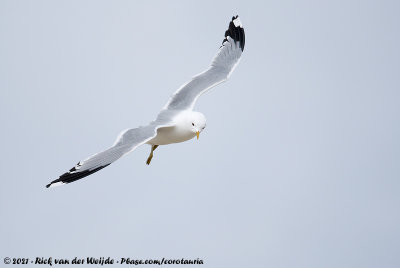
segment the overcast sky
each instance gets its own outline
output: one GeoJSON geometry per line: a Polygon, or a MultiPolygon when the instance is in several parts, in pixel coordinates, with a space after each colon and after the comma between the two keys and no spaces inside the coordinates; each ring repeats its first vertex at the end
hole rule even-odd
{"type": "Polygon", "coordinates": [[[386,267],[400,267],[400,223],[400,72],[399,1],[74,1],[25,1],[1,0],[0,5],[0,40],[1,198],[0,263],[4,257],[41,257],[72,258],[76,256],[148,258],[199,258],[204,260],[204,267],[386,267]],[[195,108],[207,116],[207,127],[198,140],[158,148],[149,167],[145,163],[151,147],[143,146],[101,171],[77,182],[46,190],[45,185],[83,159],[110,146],[121,130],[146,124],[153,119],[178,87],[208,66],[220,45],[232,15],[240,15],[246,34],[246,46],[240,63],[229,80],[201,97],[195,108]]]}

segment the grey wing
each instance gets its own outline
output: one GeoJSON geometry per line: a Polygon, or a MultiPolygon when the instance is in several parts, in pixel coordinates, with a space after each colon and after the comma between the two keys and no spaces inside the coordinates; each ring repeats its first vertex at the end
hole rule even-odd
{"type": "Polygon", "coordinates": [[[106,167],[126,154],[132,151],[156,136],[157,129],[164,127],[170,126],[170,123],[166,121],[156,120],[148,125],[148,126],[129,129],[121,133],[118,137],[113,146],[106,150],[91,156],[77,164],[67,172],[63,174],[57,179],[46,185],[47,189],[49,187],[70,183],[90,175],[106,167]]]}
{"type": "Polygon", "coordinates": [[[164,109],[177,110],[193,109],[193,108],[198,97],[207,90],[216,85],[227,80],[239,61],[245,45],[245,34],[242,25],[238,16],[233,17],[229,25],[229,29],[225,32],[225,38],[217,54],[212,61],[211,66],[205,71],[192,78],[192,80],[180,87],[169,100],[164,109]]]}

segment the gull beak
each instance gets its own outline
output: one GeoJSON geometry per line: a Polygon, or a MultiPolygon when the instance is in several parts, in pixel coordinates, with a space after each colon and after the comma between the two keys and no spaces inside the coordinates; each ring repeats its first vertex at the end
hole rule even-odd
{"type": "Polygon", "coordinates": [[[197,138],[198,140],[199,138],[199,136],[200,132],[198,131],[196,132],[197,138]]]}

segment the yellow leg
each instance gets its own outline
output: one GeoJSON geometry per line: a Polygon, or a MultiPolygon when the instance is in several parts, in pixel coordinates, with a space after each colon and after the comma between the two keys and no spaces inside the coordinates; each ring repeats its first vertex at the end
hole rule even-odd
{"type": "Polygon", "coordinates": [[[147,165],[149,165],[153,157],[153,151],[159,146],[157,145],[153,145],[151,149],[151,150],[150,154],[146,162],[147,165]]]}

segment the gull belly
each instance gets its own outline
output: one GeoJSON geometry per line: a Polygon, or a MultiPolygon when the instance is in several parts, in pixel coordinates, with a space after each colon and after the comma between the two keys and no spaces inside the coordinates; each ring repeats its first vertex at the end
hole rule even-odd
{"type": "Polygon", "coordinates": [[[154,138],[147,142],[147,144],[156,145],[165,145],[173,143],[178,143],[186,141],[191,139],[195,137],[196,135],[197,134],[189,130],[178,126],[174,126],[172,127],[168,127],[160,128],[157,130],[157,134],[154,138]]]}

